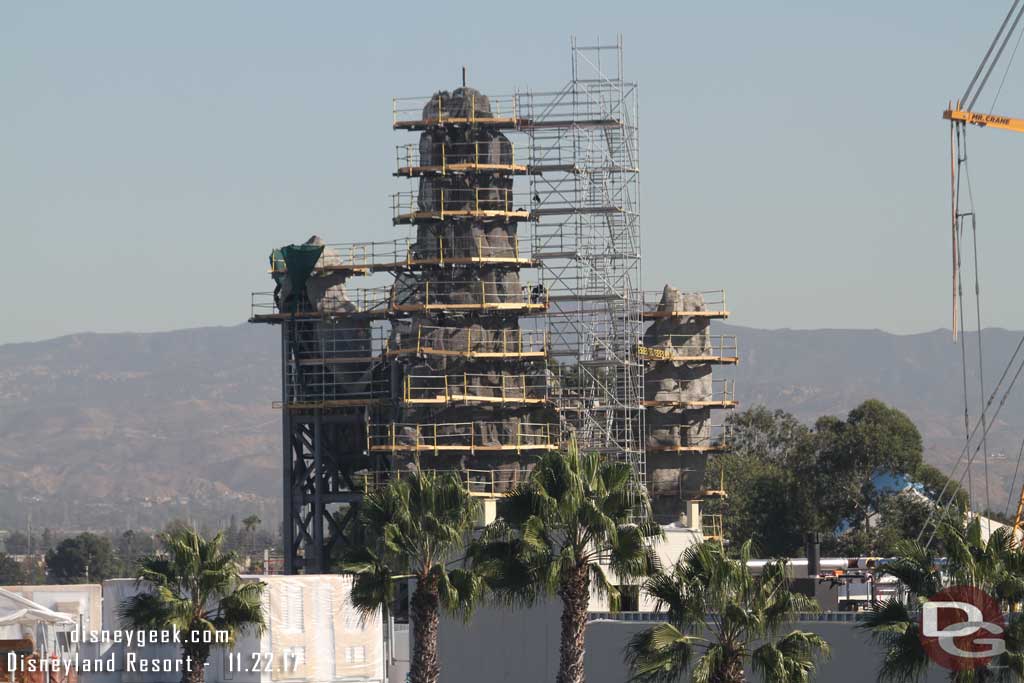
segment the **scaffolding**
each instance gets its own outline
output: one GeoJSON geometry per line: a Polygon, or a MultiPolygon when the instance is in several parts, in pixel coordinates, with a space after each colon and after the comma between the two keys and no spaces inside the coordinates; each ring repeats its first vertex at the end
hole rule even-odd
{"type": "Polygon", "coordinates": [[[560,446],[560,434],[558,423],[510,422],[495,422],[478,421],[454,423],[393,423],[372,425],[367,446],[370,451],[437,453],[455,451],[481,452],[508,451],[516,452],[557,450],[560,446]]]}
{"type": "Polygon", "coordinates": [[[550,402],[551,387],[547,374],[469,373],[451,375],[406,375],[403,389],[402,402],[406,404],[442,404],[482,402],[506,404],[537,404],[550,402]]]}
{"type": "Polygon", "coordinates": [[[510,491],[517,485],[526,482],[530,471],[524,468],[502,469],[423,469],[413,470],[384,470],[365,473],[360,475],[359,479],[361,491],[370,491],[383,486],[389,481],[410,476],[414,471],[435,474],[455,474],[471,496],[487,498],[496,498],[510,491]]]}
{"type": "Polygon", "coordinates": [[[471,172],[498,172],[510,175],[526,174],[529,168],[524,164],[517,163],[515,147],[510,141],[507,145],[497,143],[493,142],[442,143],[424,153],[419,144],[409,144],[396,146],[396,176],[404,177],[442,176],[452,174],[471,172]]]}
{"type": "Polygon", "coordinates": [[[737,364],[739,360],[738,342],[735,335],[662,334],[653,338],[651,346],[638,346],[638,355],[646,360],[658,360],[676,362],[722,364],[737,364]]]}
{"type": "Polygon", "coordinates": [[[669,453],[707,453],[724,452],[730,448],[732,431],[731,424],[687,424],[681,421],[671,427],[672,439],[670,443],[649,443],[646,449],[650,452],[669,453]]]}
{"type": "Polygon", "coordinates": [[[415,332],[398,336],[395,342],[386,344],[385,354],[392,357],[406,355],[445,357],[508,359],[542,359],[548,356],[548,336],[545,330],[502,329],[496,330],[471,327],[450,327],[421,325],[416,327],[415,332]]]}
{"type": "MultiPolygon", "coordinates": [[[[252,294],[250,322],[281,324],[282,412],[286,573],[329,571],[339,545],[360,543],[354,517],[363,494],[389,480],[419,469],[422,455],[434,470],[456,472],[472,495],[498,497],[525,479],[538,454],[562,448],[572,434],[581,448],[632,464],[638,484],[646,485],[643,327],[646,314],[641,282],[637,87],[623,78],[621,38],[611,45],[584,46],[571,42],[571,79],[562,89],[490,97],[468,87],[393,101],[393,129],[417,133],[417,143],[398,145],[392,173],[411,187],[392,196],[392,222],[408,236],[386,241],[325,244],[317,238],[275,251],[269,266],[276,290],[252,294]],[[389,272],[395,278],[389,287],[350,288],[349,279],[389,272]],[[522,269],[537,269],[536,281],[519,280],[522,269]]],[[[698,353],[708,364],[727,357],[727,342],[702,345],[698,353]]],[[[731,387],[715,385],[706,397],[686,394],[686,401],[731,401],[731,387]]],[[[677,441],[698,446],[712,438],[707,429],[677,441]]],[[[668,340],[650,347],[688,353],[691,348],[668,340]]]]}
{"type": "Polygon", "coordinates": [[[534,222],[532,256],[541,263],[541,279],[550,299],[546,317],[550,355],[561,365],[571,366],[576,381],[564,383],[554,397],[567,431],[574,432],[581,448],[630,462],[640,483],[645,481],[643,389],[644,366],[636,351],[642,331],[642,315],[637,86],[623,77],[623,46],[621,37],[613,44],[586,46],[571,42],[572,79],[559,91],[521,93],[516,114],[521,118],[518,129],[527,136],[531,218],[534,222]]]}
{"type": "Polygon", "coordinates": [[[645,382],[645,394],[651,397],[644,400],[643,405],[650,407],[667,407],[688,409],[697,408],[716,408],[723,409],[732,408],[738,405],[735,394],[735,381],[731,379],[695,379],[674,382],[668,387],[663,386],[660,380],[649,381],[645,382]]]}
{"type": "MultiPolygon", "coordinates": [[[[374,272],[390,272],[403,271],[425,266],[504,264],[534,265],[528,254],[528,243],[523,250],[516,235],[493,240],[483,235],[458,239],[440,237],[430,240],[418,240],[407,238],[386,241],[327,244],[315,267],[316,272],[336,272],[351,275],[367,275],[374,272]]],[[[274,253],[270,274],[287,274],[287,267],[282,256],[274,253]]]]}
{"type": "Polygon", "coordinates": [[[688,302],[693,301],[700,301],[702,305],[677,309],[664,307],[661,301],[663,292],[659,290],[643,292],[643,320],[654,320],[666,318],[692,318],[723,319],[729,317],[724,290],[712,290],[688,292],[683,292],[683,300],[688,302]]]}

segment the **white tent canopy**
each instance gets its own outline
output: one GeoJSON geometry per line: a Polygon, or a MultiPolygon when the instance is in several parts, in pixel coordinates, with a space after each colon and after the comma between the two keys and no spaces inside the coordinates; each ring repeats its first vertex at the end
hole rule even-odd
{"type": "Polygon", "coordinates": [[[20,638],[24,632],[34,633],[39,625],[49,625],[72,624],[76,623],[74,618],[68,614],[54,611],[13,592],[0,588],[0,639],[13,639],[20,638]]]}

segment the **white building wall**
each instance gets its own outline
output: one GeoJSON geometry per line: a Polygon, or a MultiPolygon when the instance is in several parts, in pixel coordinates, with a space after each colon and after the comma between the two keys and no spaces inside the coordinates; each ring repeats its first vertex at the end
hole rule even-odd
{"type": "MultiPolygon", "coordinates": [[[[206,670],[206,681],[213,683],[384,683],[384,632],[379,614],[361,620],[350,601],[352,577],[336,575],[304,575],[300,576],[248,576],[245,580],[260,580],[267,583],[263,604],[269,628],[259,637],[249,632],[239,636],[234,645],[214,648],[206,670]]],[[[119,665],[117,675],[82,674],[81,683],[179,683],[180,674],[124,672],[125,655],[133,652],[141,659],[178,659],[181,653],[174,644],[148,644],[144,647],[105,643],[97,649],[103,657],[112,652],[119,665]]],[[[109,631],[123,630],[117,614],[120,604],[139,590],[134,579],[115,579],[103,583],[102,629],[109,631]]]]}

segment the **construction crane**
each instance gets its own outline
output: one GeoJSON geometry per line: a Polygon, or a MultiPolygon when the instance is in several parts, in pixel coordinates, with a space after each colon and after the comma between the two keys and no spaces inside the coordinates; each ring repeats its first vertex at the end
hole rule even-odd
{"type": "MultiPolygon", "coordinates": [[[[953,283],[953,317],[952,328],[955,339],[958,329],[957,314],[958,310],[957,293],[959,285],[958,270],[959,249],[957,229],[959,217],[956,196],[958,165],[958,153],[955,138],[956,129],[967,124],[1020,132],[1024,132],[1024,119],[973,111],[979,97],[998,63],[1024,15],[1024,5],[1021,0],[1014,0],[996,35],[985,54],[966,90],[957,103],[950,102],[948,107],[943,113],[943,118],[950,121],[951,177],[951,186],[953,194],[952,211],[953,283]]],[[[1016,52],[1015,46],[1011,59],[1016,52]]]]}
{"type": "MultiPolygon", "coordinates": [[[[958,327],[958,295],[960,291],[959,273],[960,255],[959,235],[962,219],[970,216],[973,228],[974,215],[972,205],[967,212],[961,212],[958,204],[960,167],[966,162],[966,135],[965,126],[970,125],[1024,133],[1024,119],[974,111],[977,101],[1024,16],[1024,1],[1014,0],[1011,6],[963,95],[955,103],[951,101],[942,116],[950,121],[952,238],[953,280],[953,334],[956,339],[958,327]]],[[[1013,538],[1018,538],[1018,534],[1024,525],[1024,486],[1021,487],[1013,528],[1013,538]]],[[[1007,62],[1007,73],[1020,45],[1019,37],[1007,62]]],[[[1005,73],[991,105],[994,107],[1006,78],[1005,73]]],[[[985,410],[983,406],[981,415],[983,430],[982,440],[987,429],[985,422],[985,410]]],[[[978,327],[979,339],[979,366],[980,362],[980,336],[981,326],[979,313],[978,327]]],[[[967,426],[966,399],[966,378],[965,376],[965,430],[967,426]]],[[[986,451],[986,490],[988,486],[986,451]]],[[[977,278],[975,284],[975,294],[978,295],[977,278]]],[[[985,387],[982,378],[982,395],[985,387]]]]}
{"type": "Polygon", "coordinates": [[[1020,119],[968,111],[960,109],[958,102],[958,107],[948,109],[943,112],[943,118],[963,124],[970,124],[985,127],[990,127],[1019,132],[1024,132],[1024,119],[1020,119]]]}

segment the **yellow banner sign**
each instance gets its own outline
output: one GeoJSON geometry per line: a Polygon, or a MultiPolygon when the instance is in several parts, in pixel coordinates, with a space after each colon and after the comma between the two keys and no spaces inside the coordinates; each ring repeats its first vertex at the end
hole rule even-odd
{"type": "Polygon", "coordinates": [[[645,358],[660,360],[670,359],[672,355],[669,350],[642,346],[638,346],[638,355],[645,358]]]}

